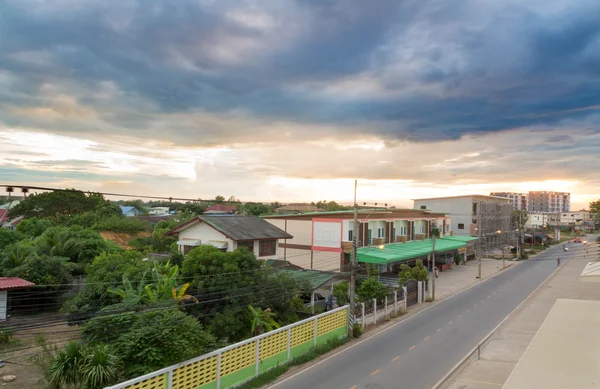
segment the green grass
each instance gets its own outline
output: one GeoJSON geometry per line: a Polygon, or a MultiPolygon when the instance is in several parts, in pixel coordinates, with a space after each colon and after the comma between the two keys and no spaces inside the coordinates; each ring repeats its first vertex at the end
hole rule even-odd
{"type": "Polygon", "coordinates": [[[300,365],[315,359],[320,356],[348,342],[349,338],[343,338],[341,339],[331,339],[326,343],[318,346],[314,349],[307,353],[297,357],[286,363],[273,368],[235,388],[240,389],[253,389],[261,387],[272,382],[287,371],[288,371],[290,367],[300,365]]]}

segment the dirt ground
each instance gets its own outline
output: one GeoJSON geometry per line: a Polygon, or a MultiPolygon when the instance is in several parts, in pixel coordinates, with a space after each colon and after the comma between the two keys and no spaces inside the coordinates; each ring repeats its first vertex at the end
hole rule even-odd
{"type": "MultiPolygon", "coordinates": [[[[79,338],[78,327],[71,327],[66,324],[61,322],[57,323],[52,322],[52,324],[45,328],[24,329],[15,333],[12,344],[4,346],[0,346],[0,360],[4,361],[4,366],[0,368],[0,385],[3,388],[26,389],[43,389],[47,386],[43,376],[42,369],[32,362],[32,357],[42,353],[42,348],[36,344],[36,337],[43,336],[47,345],[61,347],[70,340],[79,338]],[[11,382],[2,382],[1,377],[12,375],[16,376],[15,380],[11,382]]],[[[48,323],[52,318],[52,314],[45,314],[36,316],[29,316],[25,318],[14,318],[3,324],[10,326],[25,326],[35,324],[39,324],[41,320],[48,323]]]]}

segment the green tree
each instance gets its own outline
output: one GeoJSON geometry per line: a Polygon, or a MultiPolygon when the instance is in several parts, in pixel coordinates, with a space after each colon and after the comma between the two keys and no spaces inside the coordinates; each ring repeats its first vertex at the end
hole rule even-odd
{"type": "Polygon", "coordinates": [[[111,203],[100,194],[96,193],[86,193],[73,189],[69,189],[62,191],[56,191],[30,195],[10,210],[10,216],[23,216],[27,218],[38,217],[51,217],[57,220],[64,216],[69,216],[99,209],[99,208],[111,206],[111,203]]]}
{"type": "Polygon", "coordinates": [[[195,319],[176,309],[160,309],[162,310],[144,311],[136,314],[133,324],[128,328],[121,329],[121,334],[114,342],[123,361],[126,377],[133,377],[151,372],[156,370],[208,352],[215,346],[216,340],[211,334],[204,330],[200,323],[195,319]]]}
{"type": "Polygon", "coordinates": [[[343,306],[348,304],[350,299],[349,294],[349,286],[348,282],[345,281],[334,285],[333,291],[333,295],[336,300],[337,301],[339,306],[343,306]]]}
{"type": "Polygon", "coordinates": [[[265,332],[268,332],[280,327],[274,318],[276,314],[272,312],[270,308],[263,310],[260,308],[255,308],[251,306],[248,306],[251,316],[251,336],[256,336],[261,334],[265,332]]]}
{"type": "Polygon", "coordinates": [[[374,299],[381,299],[388,295],[388,290],[386,286],[378,281],[376,277],[370,277],[361,282],[361,283],[357,290],[357,295],[360,302],[367,301],[374,299]]]}
{"type": "Polygon", "coordinates": [[[589,208],[592,219],[596,221],[596,223],[600,222],[600,200],[598,200],[589,203],[589,208]]]}
{"type": "Polygon", "coordinates": [[[412,269],[413,274],[413,278],[417,280],[418,281],[427,281],[429,276],[427,268],[423,265],[423,261],[421,259],[417,259],[415,265],[412,269]]]}
{"type": "Polygon", "coordinates": [[[1,250],[10,245],[19,241],[23,240],[25,237],[21,232],[7,229],[3,228],[0,228],[0,250],[1,250]]]}
{"type": "Polygon", "coordinates": [[[75,263],[87,264],[92,262],[94,258],[103,252],[108,251],[111,247],[97,232],[85,229],[76,225],[75,227],[53,227],[48,229],[40,236],[36,239],[37,251],[44,254],[55,256],[67,257],[71,261],[75,263]]]}
{"type": "Polygon", "coordinates": [[[42,304],[46,303],[53,304],[61,298],[63,292],[71,288],[72,278],[70,269],[67,265],[65,258],[43,255],[26,258],[21,265],[4,272],[5,275],[11,277],[19,277],[36,284],[36,285],[28,295],[28,297],[35,298],[37,303],[42,304]]]}
{"type": "Polygon", "coordinates": [[[37,256],[36,248],[33,242],[29,240],[22,240],[6,247],[0,254],[0,276],[3,270],[6,271],[21,265],[28,258],[37,256]]]}
{"type": "Polygon", "coordinates": [[[41,235],[49,228],[55,226],[55,222],[51,219],[45,218],[41,218],[33,217],[35,218],[26,219],[22,220],[17,226],[17,230],[23,234],[31,238],[36,238],[41,235]]]}
{"type": "Polygon", "coordinates": [[[214,200],[216,204],[222,204],[225,200],[225,198],[223,196],[219,195],[217,195],[214,200]]]}
{"type": "Polygon", "coordinates": [[[124,276],[137,283],[141,281],[143,276],[146,271],[151,269],[152,263],[148,261],[143,261],[143,255],[135,251],[129,250],[116,253],[102,253],[96,257],[93,261],[87,268],[87,279],[82,291],[65,305],[65,309],[70,315],[70,322],[73,323],[86,318],[95,312],[105,307],[119,303],[121,300],[119,296],[106,292],[110,286],[116,286],[122,282],[124,276]]]}

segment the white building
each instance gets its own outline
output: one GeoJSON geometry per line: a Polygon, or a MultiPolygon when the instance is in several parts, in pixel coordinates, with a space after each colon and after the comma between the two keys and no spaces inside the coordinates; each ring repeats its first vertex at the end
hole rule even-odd
{"type": "Polygon", "coordinates": [[[169,207],[154,207],[149,210],[148,214],[152,216],[165,216],[170,214],[169,209],[170,211],[169,207]]]}
{"type": "Polygon", "coordinates": [[[442,197],[436,198],[414,199],[414,209],[429,210],[448,214],[451,218],[451,229],[455,235],[472,236],[477,236],[479,233],[478,228],[481,228],[480,236],[490,236],[497,235],[499,231],[507,232],[513,229],[510,224],[512,211],[512,203],[510,199],[506,198],[481,195],[463,195],[465,196],[442,197]]]}
{"type": "Polygon", "coordinates": [[[489,196],[498,197],[502,197],[510,199],[514,210],[518,210],[527,211],[529,206],[529,195],[525,193],[505,192],[492,192],[489,196]]]}
{"type": "Polygon", "coordinates": [[[227,252],[233,251],[240,247],[245,247],[255,254],[258,259],[278,259],[279,245],[279,239],[292,239],[293,236],[256,216],[221,215],[223,216],[205,216],[197,217],[170,230],[166,235],[177,235],[179,251],[185,255],[196,247],[202,245],[211,245],[227,252]]]}

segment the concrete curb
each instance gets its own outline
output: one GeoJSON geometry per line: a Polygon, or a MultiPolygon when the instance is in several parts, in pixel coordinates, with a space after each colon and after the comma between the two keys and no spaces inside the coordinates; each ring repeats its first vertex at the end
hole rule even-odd
{"type": "MultiPolygon", "coordinates": [[[[496,331],[518,311],[522,308],[522,306],[530,300],[532,296],[552,278],[561,268],[562,266],[556,268],[537,288],[533,291],[512,311],[489,333],[471,350],[445,375],[431,388],[434,389],[440,389],[449,379],[453,375],[463,366],[468,359],[472,357],[483,344],[493,336],[496,331]]],[[[563,266],[571,259],[567,258],[563,263],[563,266]]]]}

